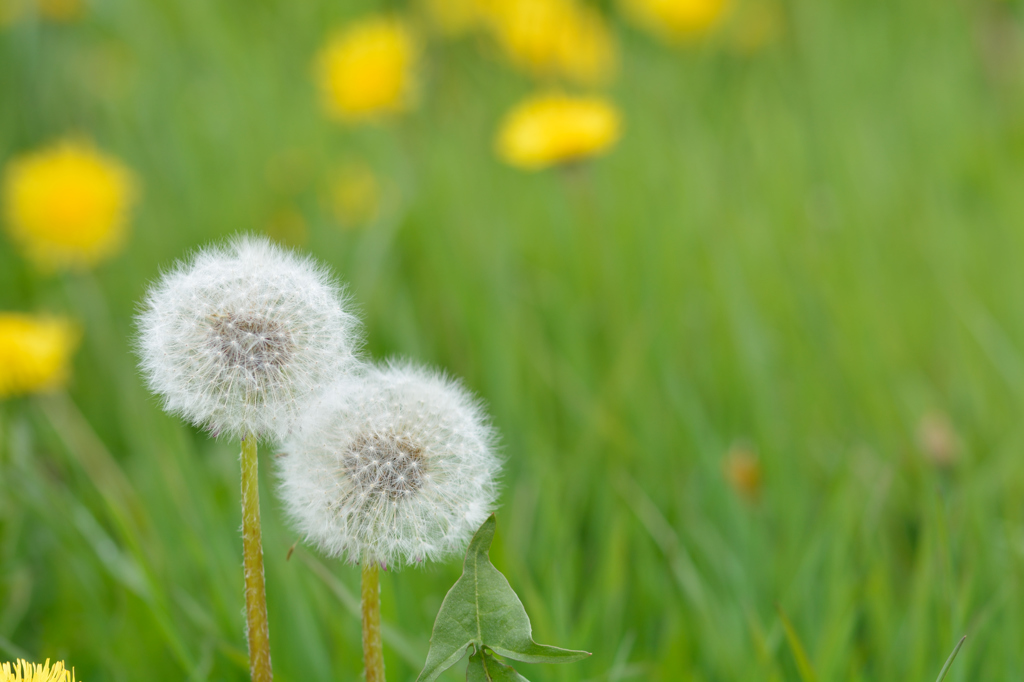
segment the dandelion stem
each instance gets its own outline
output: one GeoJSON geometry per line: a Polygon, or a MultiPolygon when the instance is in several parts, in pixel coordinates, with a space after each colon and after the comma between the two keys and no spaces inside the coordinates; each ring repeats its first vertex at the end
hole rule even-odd
{"type": "Polygon", "coordinates": [[[385,682],[384,664],[382,648],[380,618],[380,593],[379,570],[376,564],[366,563],[362,571],[362,587],[361,591],[362,601],[362,624],[365,677],[366,682],[385,682]]]}
{"type": "Polygon", "coordinates": [[[250,660],[250,671],[253,682],[271,682],[272,678],[269,638],[260,519],[258,477],[257,438],[250,434],[242,440],[241,467],[241,476],[243,531],[243,557],[248,644],[250,660]]]}

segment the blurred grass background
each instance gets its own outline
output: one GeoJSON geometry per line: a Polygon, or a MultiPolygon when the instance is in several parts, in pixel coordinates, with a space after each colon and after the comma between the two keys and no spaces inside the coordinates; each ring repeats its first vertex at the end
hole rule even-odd
{"type": "MultiPolygon", "coordinates": [[[[212,440],[161,412],[139,381],[130,347],[133,314],[148,281],[194,246],[239,231],[269,232],[334,266],[364,316],[372,356],[404,355],[450,369],[486,400],[502,434],[507,463],[494,560],[524,600],[538,641],[594,651],[593,659],[568,666],[521,666],[530,680],[932,680],[960,634],[970,636],[948,679],[1018,679],[1024,674],[1024,62],[1020,5],[992,0],[791,0],[784,5],[785,32],[772,46],[746,55],[713,43],[674,50],[621,23],[622,69],[610,93],[624,111],[624,138],[608,157],[575,169],[528,174],[501,165],[491,151],[501,114],[533,86],[466,40],[428,45],[418,108],[390,124],[348,129],[324,120],[310,75],[312,56],[331,28],[383,6],[315,1],[98,0],[73,24],[20,23],[0,31],[0,162],[64,135],[85,134],[134,169],[143,190],[126,251],[91,274],[43,276],[0,243],[0,308],[70,313],[84,330],[68,392],[0,403],[0,657],[65,658],[83,680],[245,680],[236,442],[212,440]],[[340,229],[323,199],[329,173],[354,159],[382,178],[382,209],[364,229],[340,229]],[[755,454],[761,485],[732,487],[723,469],[738,450],[755,454]],[[778,611],[790,620],[813,670],[799,669],[778,611]]],[[[265,549],[275,672],[280,680],[356,679],[361,670],[356,570],[296,548],[273,493],[272,452],[263,448],[265,549]]],[[[412,680],[420,669],[435,611],[461,568],[454,562],[384,576],[385,654],[391,680],[412,680]]]]}

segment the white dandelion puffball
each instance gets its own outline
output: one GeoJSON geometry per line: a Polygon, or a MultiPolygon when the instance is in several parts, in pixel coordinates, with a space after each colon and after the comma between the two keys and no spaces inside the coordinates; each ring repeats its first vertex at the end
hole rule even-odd
{"type": "Polygon", "coordinates": [[[407,364],[391,364],[384,367],[367,367],[355,381],[341,382],[325,392],[283,444],[284,456],[279,458],[279,492],[298,529],[325,554],[356,563],[381,563],[386,567],[442,558],[460,551],[491,511],[495,502],[500,461],[494,450],[495,435],[478,401],[459,384],[435,372],[407,364]]]}
{"type": "Polygon", "coordinates": [[[356,365],[354,353],[358,343],[359,320],[345,311],[343,292],[321,265],[280,248],[264,238],[241,236],[225,244],[201,249],[186,261],[180,262],[150,289],[138,319],[137,345],[141,368],[151,390],[163,398],[164,408],[216,433],[264,435],[287,427],[310,397],[356,365]]]}

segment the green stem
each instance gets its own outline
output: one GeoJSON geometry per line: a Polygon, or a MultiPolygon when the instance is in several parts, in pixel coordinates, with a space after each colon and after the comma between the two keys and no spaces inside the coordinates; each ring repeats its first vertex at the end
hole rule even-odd
{"type": "Polygon", "coordinates": [[[380,620],[380,593],[379,570],[376,564],[365,564],[362,571],[362,587],[361,591],[362,601],[362,626],[365,673],[365,682],[385,682],[380,620]]]}
{"type": "Polygon", "coordinates": [[[257,439],[252,433],[242,440],[241,467],[241,494],[243,526],[243,559],[248,642],[251,678],[255,682],[272,682],[272,675],[261,534],[259,502],[257,439]]]}

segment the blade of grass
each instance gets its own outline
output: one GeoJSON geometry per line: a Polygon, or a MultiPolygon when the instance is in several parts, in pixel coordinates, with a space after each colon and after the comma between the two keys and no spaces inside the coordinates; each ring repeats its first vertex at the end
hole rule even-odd
{"type": "MultiPolygon", "coordinates": [[[[66,393],[60,392],[49,396],[39,398],[36,403],[68,453],[87,475],[104,500],[111,519],[120,532],[120,538],[129,550],[138,573],[128,572],[133,576],[125,583],[126,573],[119,569],[112,570],[112,575],[139,596],[148,606],[160,630],[183,669],[187,671],[195,668],[194,660],[184,637],[173,620],[164,592],[157,587],[158,583],[150,558],[143,549],[145,536],[152,531],[152,526],[139,496],[113,456],[71,399],[66,393]]],[[[97,553],[109,570],[112,565],[103,558],[113,556],[105,550],[97,553]]],[[[95,535],[85,534],[95,549],[95,535]]],[[[99,528],[94,519],[88,528],[99,528]]],[[[123,569],[124,562],[114,562],[123,569]]]]}
{"type": "Polygon", "coordinates": [[[797,666],[800,677],[803,682],[816,682],[816,675],[808,657],[805,649],[794,627],[782,609],[780,605],[776,604],[776,610],[785,633],[786,638],[797,666]]]}
{"type": "Polygon", "coordinates": [[[681,591],[700,613],[706,614],[711,611],[703,579],[689,553],[668,521],[643,489],[629,475],[623,474],[615,478],[620,493],[665,556],[681,591]]]}
{"type": "Polygon", "coordinates": [[[944,678],[945,678],[950,667],[966,639],[966,634],[959,641],[947,659],[937,678],[937,682],[943,682],[944,678]]]}

